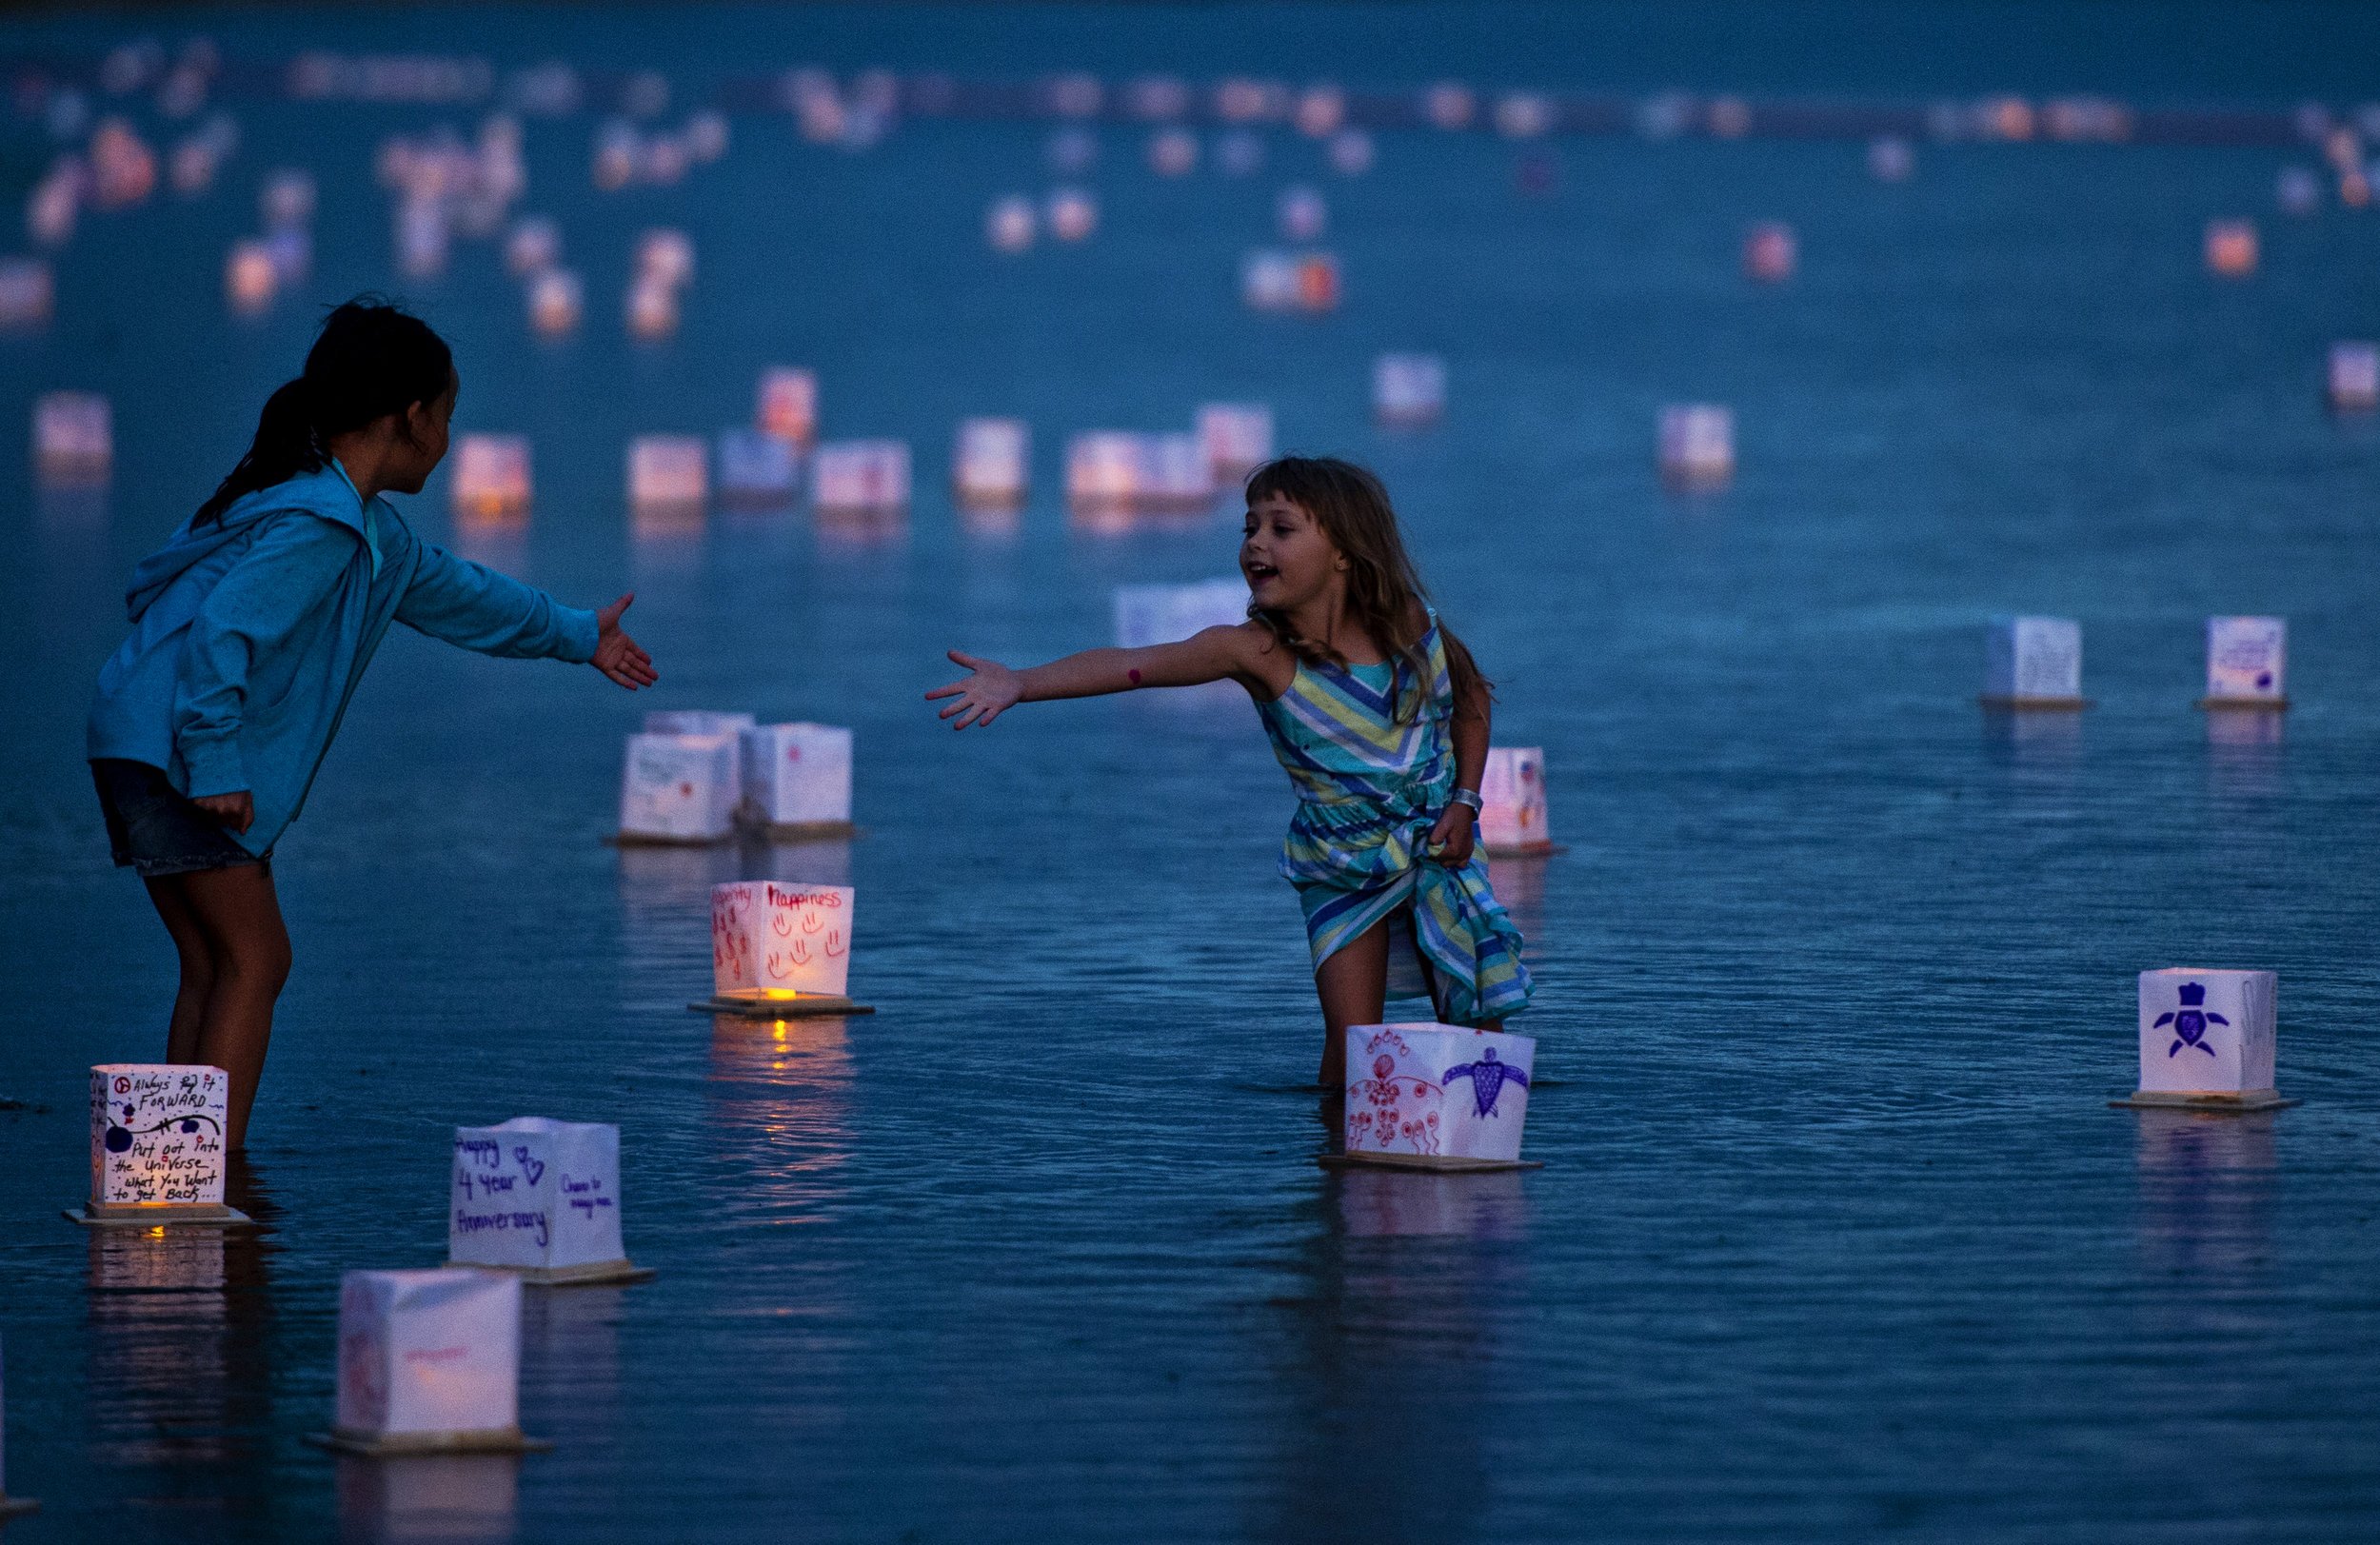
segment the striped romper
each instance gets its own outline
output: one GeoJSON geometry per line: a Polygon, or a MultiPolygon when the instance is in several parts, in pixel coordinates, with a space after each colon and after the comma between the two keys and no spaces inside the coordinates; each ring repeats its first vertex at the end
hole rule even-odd
{"type": "Polygon", "coordinates": [[[1409,685],[1413,666],[1400,657],[1378,665],[1343,668],[1301,662],[1287,691],[1259,709],[1274,749],[1300,797],[1283,849],[1279,872],[1299,889],[1315,967],[1384,920],[1390,921],[1392,997],[1404,964],[1417,959],[1427,966],[1427,985],[1441,1021],[1462,1024],[1501,1018],[1526,1007],[1533,986],[1520,959],[1522,940],[1493,893],[1485,863],[1477,852],[1458,869],[1426,857],[1427,839],[1453,788],[1456,765],[1450,736],[1454,694],[1435,610],[1421,642],[1432,676],[1419,712],[1411,723],[1396,723],[1396,700],[1409,685]]]}

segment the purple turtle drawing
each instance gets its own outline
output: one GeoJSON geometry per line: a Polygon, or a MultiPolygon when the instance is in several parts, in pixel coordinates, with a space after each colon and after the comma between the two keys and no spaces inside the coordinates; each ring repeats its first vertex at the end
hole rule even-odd
{"type": "Polygon", "coordinates": [[[2217,1055],[2202,1039],[2210,1022],[2229,1027],[2229,1021],[2223,1016],[2203,1009],[2206,988],[2201,983],[2185,983],[2179,989],[2180,1008],[2162,1015],[2153,1022],[2152,1028],[2164,1028],[2171,1023],[2177,1037],[2169,1049],[2169,1060],[2186,1045],[2192,1046],[2211,1056],[2217,1055]]]}
{"type": "Polygon", "coordinates": [[[1456,1078],[1467,1078],[1472,1081],[1477,1114],[1481,1118],[1494,1116],[1503,1083],[1509,1080],[1526,1089],[1530,1081],[1528,1074],[1517,1066],[1501,1062],[1495,1049],[1490,1046],[1482,1049],[1480,1061],[1458,1065],[1447,1069],[1440,1082],[1449,1086],[1456,1078]]]}

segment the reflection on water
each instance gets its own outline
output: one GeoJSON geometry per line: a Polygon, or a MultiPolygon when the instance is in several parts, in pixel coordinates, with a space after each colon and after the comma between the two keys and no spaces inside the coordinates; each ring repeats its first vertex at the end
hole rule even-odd
{"type": "Polygon", "coordinates": [[[1277,1303],[1288,1320],[1279,1378],[1292,1402],[1280,1492],[1251,1534],[1267,1538],[1360,1538],[1376,1545],[1421,1545],[1469,1537],[1501,1489],[1489,1470],[1485,1442],[1496,1411],[1511,1412],[1525,1369],[1504,1353],[1500,1305],[1517,1302],[1527,1268],[1526,1177],[1522,1172],[1442,1177],[1357,1171],[1329,1174],[1321,1182],[1318,1229],[1293,1258],[1302,1290],[1277,1303]]]}
{"type": "Polygon", "coordinates": [[[543,1438],[566,1426],[574,1444],[590,1440],[608,1441],[621,1413],[618,1329],[626,1312],[629,1288],[619,1286],[527,1287],[522,1297],[521,1349],[523,1427],[543,1438]]]}
{"type": "Polygon", "coordinates": [[[2059,765],[2075,758],[2081,750],[2084,715],[2081,711],[1985,709],[1982,714],[1983,735],[1987,747],[1998,757],[2020,764],[2059,765]]]}
{"type": "Polygon", "coordinates": [[[519,574],[526,567],[529,518],[526,514],[502,518],[457,517],[453,529],[453,550],[463,557],[507,574],[519,574]]]}
{"type": "Polygon", "coordinates": [[[745,844],[739,854],[740,878],[750,880],[772,880],[795,884],[849,886],[851,882],[851,842],[845,840],[781,843],[754,842],[745,844]]]}
{"type": "Polygon", "coordinates": [[[2285,714],[2277,711],[2213,710],[2206,713],[2208,788],[2218,797],[2263,800],[2278,797],[2283,788],[2285,714]]]}
{"type": "Polygon", "coordinates": [[[907,510],[885,512],[813,512],[814,538],[822,553],[890,551],[905,547],[911,531],[907,510]]]}
{"type": "Polygon", "coordinates": [[[502,1455],[428,1456],[381,1460],[344,1456],[336,1461],[340,1539],[347,1545],[496,1545],[514,1538],[520,1456],[502,1455]]]}
{"type": "MultiPolygon", "coordinates": [[[[161,1467],[161,1489],[213,1491],[223,1478],[212,1467],[264,1459],[269,1453],[272,1384],[269,1334],[273,1320],[266,1257],[273,1249],[263,1231],[181,1227],[91,1229],[87,1242],[87,1379],[94,1460],[102,1465],[161,1467]]],[[[263,1224],[273,1221],[280,1210],[249,1164],[233,1155],[227,1176],[227,1200],[263,1224]]]]}
{"type": "Polygon", "coordinates": [[[986,505],[961,503],[956,509],[961,528],[972,538],[1003,539],[1017,536],[1022,528],[1023,507],[1015,504],[986,505]]]}
{"type": "Polygon", "coordinates": [[[2194,1289],[2234,1284],[2250,1268],[2262,1268],[2271,1255],[2271,1210],[2277,1179],[2273,1115],[2226,1116],[2169,1110],[2137,1111],[2136,1163],[2140,1194],[2139,1233],[2143,1261],[2156,1273],[2187,1278],[2194,1289]]]}
{"type": "Polygon", "coordinates": [[[1549,858],[1542,856],[1490,859],[1487,863],[1492,890],[1523,938],[1523,962],[1533,962],[1542,955],[1545,908],[1545,880],[1549,858]]]}
{"type": "Polygon", "coordinates": [[[803,1223],[823,1220],[823,1203],[843,1195],[838,1174],[852,1158],[855,1071],[843,1018],[767,1021],[714,1015],[707,1129],[716,1134],[721,1150],[740,1172],[741,1205],[767,1214],[766,1221],[803,1223]]]}

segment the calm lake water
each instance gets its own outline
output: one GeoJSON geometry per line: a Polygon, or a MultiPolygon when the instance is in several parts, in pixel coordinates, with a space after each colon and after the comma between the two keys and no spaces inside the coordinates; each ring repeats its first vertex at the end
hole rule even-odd
{"type": "MultiPolygon", "coordinates": [[[[112,396],[118,471],[104,499],[35,499],[21,433],[0,433],[10,734],[0,738],[0,1299],[12,1488],[47,1503],[10,1538],[857,1539],[2370,1539],[2380,1516],[2380,1107],[2373,1074],[2380,438],[2320,408],[2323,349],[2379,327],[2380,215],[2273,213],[2277,150],[1921,145],[1914,182],[1876,185],[1855,143],[1552,141],[1559,191],[1523,198],[1505,142],[1383,132],[1372,174],[1334,178],[1314,143],[1276,129],[1258,175],[1149,176],[1137,129],[1104,129],[1096,239],[1002,260],[980,237],[991,197],[1046,190],[1045,125],[910,124],[865,155],[803,146],[783,116],[738,118],[734,150],[677,188],[596,194],[585,172],[594,115],[529,123],[530,211],[555,214],[589,292],[582,336],[540,347],[490,247],[406,291],[458,346],[463,427],[533,436],[539,502],[526,535],[466,549],[582,604],[626,590],[664,683],[631,699],[582,668],[493,662],[392,633],[275,867],[298,954],[236,1202],[271,1226],[260,1236],[89,1237],[57,1216],[85,1193],[85,1069],[161,1056],[174,961],[135,880],[111,869],[80,749],[89,682],[121,634],[123,576],[227,469],[326,301],[396,283],[373,143],[471,113],[240,103],[247,145],[212,197],[85,218],[47,333],[0,339],[0,426],[55,386],[112,396]],[[1500,685],[1497,741],[1546,748],[1558,858],[1497,867],[1539,983],[1528,1174],[1331,1177],[1310,1079],[1320,1039],[1294,893],[1272,871],[1292,798],[1244,702],[1149,698],[1035,706],[955,739],[920,701],[952,645],[1019,663],[1107,642],[1114,586],[1230,574],[1234,515],[1117,537],[1073,531],[1055,494],[1066,433],[1175,426],[1212,398],[1270,401],[1285,446],[1360,457],[1387,477],[1443,609],[1500,685]],[[530,1113],[621,1125],[629,1250],[656,1281],[527,1297],[522,1418],[550,1456],[379,1469],[302,1446],[330,1416],[338,1273],[442,1260],[450,1129],[530,1113]],[[620,488],[625,439],[739,423],[764,364],[815,366],[827,434],[909,438],[919,492],[907,528],[873,539],[720,512],[693,538],[633,540],[620,488]],[[729,707],[855,727],[861,841],[803,848],[612,850],[621,742],[649,707],[729,707]],[[2134,1082],[2133,973],[2173,963],[2278,970],[2282,1114],[2226,1121],[2106,1108],[2134,1082]],[[773,1029],[687,1013],[707,988],[707,886],[764,875],[857,886],[853,989],[878,1015],[773,1029]],[[2286,615],[2296,704],[2277,743],[2216,744],[2195,698],[2210,612],[2286,615]],[[318,174],[317,277],[262,323],[224,316],[218,276],[266,168],[318,174]],[[2010,726],[1978,714],[1985,617],[2011,609],[2080,618],[2091,713],[2010,726]],[[1238,306],[1235,269],[1291,180],[1324,188],[1347,296],[1324,320],[1259,318],[1238,306]],[[1033,422],[1038,495],[1012,534],[966,530],[942,494],[956,419],[987,411],[1033,422]],[[1723,494],[1665,495],[1651,464],[1659,404],[1732,403],[1742,469],[1723,494]],[[668,223],[700,250],[676,342],[632,348],[617,319],[636,233],[668,223]],[[1367,420],[1369,361],[1386,347],[1443,352],[1452,407],[1437,432],[1391,439],[1367,420]],[[2246,284],[2204,273],[2205,221],[2258,217],[2264,267],[2246,284]],[[1794,223],[1802,272],[1764,290],[1737,267],[1747,222],[1794,223]]],[[[682,89],[784,65],[1226,73],[1887,94],[2086,89],[2287,106],[2371,51],[2369,16],[2210,7],[2150,38],[2137,10],[1289,11],[1200,10],[704,12],[657,40],[651,12],[228,18],[226,51],[269,61],[312,45],[666,63],[682,89]]],[[[19,26],[19,47],[98,52],[115,23],[19,26]]],[[[426,536],[452,541],[443,477],[404,508],[426,536]]],[[[13,125],[10,189],[38,172],[37,133],[13,125]]]]}

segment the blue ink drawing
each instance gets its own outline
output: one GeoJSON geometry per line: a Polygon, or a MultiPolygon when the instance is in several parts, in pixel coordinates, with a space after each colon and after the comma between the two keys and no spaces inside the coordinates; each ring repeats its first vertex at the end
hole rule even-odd
{"type": "Polygon", "coordinates": [[[1507,1079],[1526,1089],[1530,1081],[1528,1074],[1518,1067],[1501,1062],[1493,1046],[1483,1048],[1479,1062],[1454,1066],[1446,1070],[1441,1081],[1448,1085],[1458,1077],[1468,1078],[1473,1083],[1476,1110],[1478,1117],[1485,1118],[1495,1114],[1501,1088],[1507,1079]]]}
{"type": "Polygon", "coordinates": [[[2200,983],[2185,983],[2179,989],[2180,1009],[2161,1015],[2154,1022],[2152,1028],[2160,1029],[2172,1024],[2177,1038],[2169,1048],[2169,1060],[2186,1045],[2192,1046],[2211,1056],[2217,1055],[2202,1039],[2210,1022],[2229,1027],[2228,1019],[2203,1008],[2206,988],[2200,983]]]}

